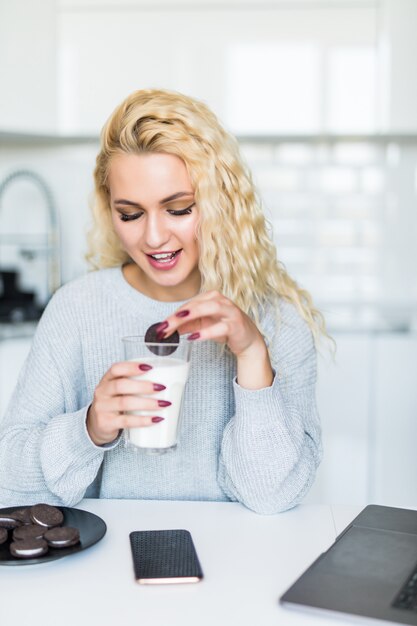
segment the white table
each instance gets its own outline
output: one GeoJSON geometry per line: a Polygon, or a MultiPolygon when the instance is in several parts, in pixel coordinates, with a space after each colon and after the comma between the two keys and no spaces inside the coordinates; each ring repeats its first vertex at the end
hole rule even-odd
{"type": "Polygon", "coordinates": [[[107,534],[98,544],[80,553],[49,563],[20,567],[0,567],[0,624],[7,624],[6,619],[23,626],[115,625],[172,626],[265,626],[278,624],[288,626],[347,624],[346,620],[312,616],[279,607],[278,598],[320,553],[327,549],[344,526],[360,511],[360,507],[334,507],[322,505],[302,505],[290,511],[274,516],[260,516],[235,503],[136,501],[132,500],[83,500],[78,507],[95,513],[104,519],[108,527],[107,534]],[[134,530],[185,528],[191,532],[204,572],[204,580],[196,584],[157,586],[140,586],[134,580],[128,533],[134,530]]]}

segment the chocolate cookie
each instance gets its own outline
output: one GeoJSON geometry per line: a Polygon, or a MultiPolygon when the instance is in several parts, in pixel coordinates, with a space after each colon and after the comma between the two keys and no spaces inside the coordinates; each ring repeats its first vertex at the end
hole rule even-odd
{"type": "Polygon", "coordinates": [[[0,528],[0,545],[1,545],[7,541],[8,537],[8,533],[7,529],[3,528],[0,528]]]}
{"type": "Polygon", "coordinates": [[[145,334],[145,343],[151,345],[147,345],[148,349],[155,354],[159,356],[166,356],[173,353],[177,349],[177,345],[169,345],[172,344],[178,344],[180,340],[179,333],[176,331],[168,337],[162,339],[157,336],[156,328],[161,324],[159,322],[150,326],[147,330],[145,334]],[[152,345],[153,344],[167,344],[165,345],[152,345]]]}
{"type": "Polygon", "coordinates": [[[23,541],[17,541],[10,544],[10,551],[12,555],[18,558],[36,558],[42,556],[47,553],[48,549],[48,545],[45,540],[41,539],[40,540],[34,539],[28,539],[23,541]]]}
{"type": "Polygon", "coordinates": [[[31,514],[30,511],[30,507],[26,507],[24,508],[18,509],[14,511],[9,515],[24,525],[28,525],[32,524],[31,514]]]}
{"type": "Polygon", "coordinates": [[[39,525],[26,525],[16,528],[13,532],[13,541],[22,541],[34,539],[42,539],[47,531],[47,528],[39,525]]]}
{"type": "Polygon", "coordinates": [[[21,525],[21,522],[16,519],[13,515],[12,513],[0,513],[0,528],[11,529],[13,529],[21,525]]]}
{"type": "Polygon", "coordinates": [[[80,539],[79,529],[71,527],[56,527],[49,530],[45,532],[44,538],[47,542],[50,547],[57,548],[64,548],[72,546],[78,543],[80,539]]]}
{"type": "Polygon", "coordinates": [[[62,524],[64,517],[61,511],[57,508],[47,504],[38,504],[31,507],[30,512],[31,518],[33,523],[44,527],[51,528],[62,524]]]}

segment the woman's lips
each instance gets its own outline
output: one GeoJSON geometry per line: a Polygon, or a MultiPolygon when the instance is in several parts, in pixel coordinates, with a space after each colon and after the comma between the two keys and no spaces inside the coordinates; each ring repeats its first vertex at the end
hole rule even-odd
{"type": "Polygon", "coordinates": [[[171,269],[178,263],[182,250],[183,249],[174,252],[174,256],[168,260],[162,258],[158,259],[154,258],[153,256],[148,254],[146,255],[151,266],[158,270],[166,271],[171,269]]]}

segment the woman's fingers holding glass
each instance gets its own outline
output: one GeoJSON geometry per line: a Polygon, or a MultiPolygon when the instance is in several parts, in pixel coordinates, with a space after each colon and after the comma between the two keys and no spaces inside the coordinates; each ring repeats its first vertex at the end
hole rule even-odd
{"type": "MultiPolygon", "coordinates": [[[[150,411],[150,415],[143,416],[131,415],[119,412],[102,412],[94,419],[87,420],[87,427],[90,437],[95,444],[100,446],[104,444],[109,443],[115,440],[121,430],[128,428],[147,427],[162,422],[165,418],[160,415],[161,409],[159,408],[154,411],[150,411]]],[[[89,412],[89,417],[93,416],[89,412]]]]}
{"type": "Polygon", "coordinates": [[[150,398],[138,395],[122,395],[109,398],[103,403],[102,410],[108,413],[116,413],[118,414],[133,411],[158,411],[171,405],[169,401],[150,398]]]}
{"type": "Polygon", "coordinates": [[[159,393],[167,388],[157,381],[141,380],[141,376],[147,372],[152,372],[152,366],[145,361],[123,361],[112,364],[100,381],[94,392],[93,400],[87,412],[86,426],[91,439],[97,446],[113,441],[117,436],[120,429],[129,427],[126,421],[126,417],[133,418],[134,426],[147,426],[162,421],[164,417],[159,414],[165,408],[171,404],[167,400],[157,399],[159,393]],[[137,415],[129,416],[125,413],[141,411],[150,412],[147,416],[137,415]]]}
{"type": "Polygon", "coordinates": [[[103,378],[103,380],[110,380],[118,378],[139,376],[144,373],[148,371],[152,370],[152,366],[145,361],[141,362],[131,361],[121,361],[113,364],[106,373],[103,378]]]}
{"type": "Polygon", "coordinates": [[[149,395],[155,394],[166,389],[165,385],[148,381],[136,380],[132,378],[116,378],[109,381],[108,390],[109,396],[136,395],[144,394],[149,395]]]}
{"type": "Polygon", "coordinates": [[[166,419],[160,415],[156,413],[153,415],[145,416],[129,415],[123,414],[118,416],[117,419],[118,428],[123,429],[149,427],[154,424],[159,423],[166,419]]]}

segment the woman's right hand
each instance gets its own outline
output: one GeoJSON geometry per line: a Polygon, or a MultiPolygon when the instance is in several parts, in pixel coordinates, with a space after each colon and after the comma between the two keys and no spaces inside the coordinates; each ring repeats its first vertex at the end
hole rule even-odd
{"type": "Polygon", "coordinates": [[[93,401],[87,412],[87,429],[90,437],[95,444],[99,446],[111,442],[116,439],[121,429],[141,427],[147,427],[164,419],[158,413],[161,407],[165,407],[171,405],[168,401],[147,397],[165,389],[163,385],[149,381],[136,380],[131,377],[139,377],[152,368],[147,364],[127,361],[113,364],[103,377],[95,389],[93,401]],[[153,415],[146,416],[126,415],[126,411],[146,411],[156,411],[153,415]]]}

